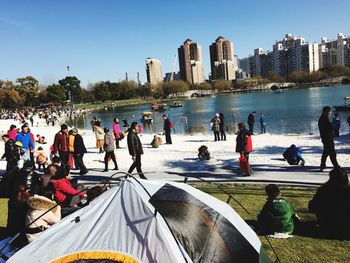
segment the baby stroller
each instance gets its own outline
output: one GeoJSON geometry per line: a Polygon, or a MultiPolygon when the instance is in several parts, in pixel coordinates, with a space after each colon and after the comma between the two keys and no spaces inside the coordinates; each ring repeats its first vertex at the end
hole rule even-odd
{"type": "Polygon", "coordinates": [[[204,145],[202,145],[202,146],[198,148],[198,156],[200,160],[210,160],[211,156],[210,158],[210,152],[208,151],[208,147],[204,145]]]}

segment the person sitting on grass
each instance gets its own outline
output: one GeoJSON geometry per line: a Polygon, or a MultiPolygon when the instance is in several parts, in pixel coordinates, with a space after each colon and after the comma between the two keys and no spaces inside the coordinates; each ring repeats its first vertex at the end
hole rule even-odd
{"type": "Polygon", "coordinates": [[[309,203],[309,210],[316,214],[318,223],[320,226],[322,232],[328,237],[340,239],[346,239],[350,238],[350,228],[349,224],[350,220],[350,189],[348,176],[344,169],[340,168],[335,168],[329,172],[329,180],[319,188],[313,198],[309,203]]]}
{"type": "Polygon", "coordinates": [[[281,193],[278,185],[271,184],[265,187],[268,198],[259,215],[258,216],[258,224],[261,232],[265,234],[283,233],[287,234],[291,234],[294,229],[294,219],[301,220],[295,212],[291,204],[283,198],[281,198],[281,193]]]}

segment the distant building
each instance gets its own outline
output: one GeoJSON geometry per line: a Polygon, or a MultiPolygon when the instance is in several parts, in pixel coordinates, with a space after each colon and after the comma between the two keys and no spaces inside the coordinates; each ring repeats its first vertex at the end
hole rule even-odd
{"type": "Polygon", "coordinates": [[[179,80],[180,80],[180,73],[178,72],[175,73],[174,71],[173,76],[171,72],[167,72],[166,74],[165,72],[165,76],[164,81],[179,80]]]}
{"type": "Polygon", "coordinates": [[[146,66],[147,82],[151,85],[155,85],[162,82],[163,81],[162,74],[161,63],[159,60],[155,59],[147,58],[146,61],[146,66]]]}
{"type": "Polygon", "coordinates": [[[179,49],[178,47],[179,64],[180,72],[180,78],[185,81],[189,82],[191,84],[197,84],[205,82],[204,73],[204,68],[202,62],[202,55],[201,46],[188,38],[179,49]]]}
{"type": "Polygon", "coordinates": [[[321,38],[321,43],[319,46],[319,58],[320,68],[325,68],[335,66],[345,66],[350,67],[350,36],[347,36],[342,33],[338,33],[336,40],[329,41],[326,37],[321,38]]]}
{"type": "Polygon", "coordinates": [[[235,80],[235,72],[234,55],[233,46],[232,42],[226,39],[221,36],[219,36],[216,40],[209,48],[210,52],[211,72],[211,79],[214,80],[224,79],[227,80],[235,80]]]}

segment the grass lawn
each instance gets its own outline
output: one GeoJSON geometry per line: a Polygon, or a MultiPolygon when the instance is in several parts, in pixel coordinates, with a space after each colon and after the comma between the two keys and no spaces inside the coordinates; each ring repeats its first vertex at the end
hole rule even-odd
{"type": "MultiPolygon", "coordinates": [[[[282,263],[303,262],[350,262],[350,241],[329,240],[320,238],[317,229],[314,225],[315,220],[315,216],[308,211],[307,206],[308,202],[314,194],[315,189],[303,188],[293,188],[281,187],[282,196],[291,202],[294,208],[301,218],[302,222],[298,231],[293,238],[285,239],[269,239],[275,249],[282,263]]],[[[229,203],[244,220],[251,222],[256,220],[257,215],[265,202],[266,198],[265,192],[263,186],[242,185],[220,184],[224,189],[231,194],[251,213],[247,214],[233,199],[229,203]]],[[[227,196],[215,187],[208,184],[194,184],[195,187],[226,202],[227,196]]],[[[7,208],[7,199],[0,199],[0,229],[6,226],[7,208]]],[[[259,236],[268,254],[273,261],[275,258],[264,237],[259,236]]]]}

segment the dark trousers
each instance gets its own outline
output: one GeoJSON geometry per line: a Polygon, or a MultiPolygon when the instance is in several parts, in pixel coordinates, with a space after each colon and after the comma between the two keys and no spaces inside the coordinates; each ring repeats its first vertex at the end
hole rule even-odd
{"type": "Polygon", "coordinates": [[[214,140],[216,141],[220,141],[220,136],[219,131],[214,131],[214,140]]]}
{"type": "Polygon", "coordinates": [[[70,152],[68,151],[59,151],[59,155],[61,160],[61,164],[65,165],[66,166],[68,165],[69,157],[70,152]]]}
{"type": "Polygon", "coordinates": [[[261,124],[261,133],[266,133],[266,128],[265,124],[261,124]]]}
{"type": "Polygon", "coordinates": [[[140,178],[145,179],[146,179],[146,178],[143,173],[141,169],[141,154],[136,154],[136,157],[133,163],[130,167],[128,171],[129,174],[131,174],[136,167],[136,169],[139,174],[140,178]]]}
{"type": "Polygon", "coordinates": [[[333,141],[322,141],[324,146],[322,155],[321,160],[321,169],[327,168],[326,167],[326,162],[328,155],[333,165],[333,167],[339,167],[339,165],[336,158],[336,155],[334,143],[333,141]]]}
{"type": "Polygon", "coordinates": [[[224,127],[220,128],[220,134],[221,140],[226,140],[226,136],[224,128],[222,128],[224,127]]]}
{"type": "Polygon", "coordinates": [[[118,169],[118,164],[117,166],[116,158],[114,152],[115,151],[110,151],[112,152],[106,152],[105,155],[104,160],[105,166],[105,170],[108,170],[108,162],[110,156],[115,166],[115,169],[118,169]]]}
{"type": "Polygon", "coordinates": [[[172,144],[171,135],[171,131],[165,131],[166,144],[172,144]]]}
{"type": "Polygon", "coordinates": [[[249,130],[251,133],[252,134],[253,134],[254,124],[255,123],[248,123],[249,130]]]}
{"type": "Polygon", "coordinates": [[[120,147],[120,143],[119,145],[120,139],[115,139],[116,148],[119,149],[120,147]]]}
{"type": "Polygon", "coordinates": [[[79,154],[74,153],[73,157],[74,159],[75,165],[77,169],[80,169],[80,174],[84,174],[88,172],[88,171],[83,161],[83,159],[84,153],[80,154],[79,154]]]}
{"type": "Polygon", "coordinates": [[[7,161],[6,170],[7,173],[14,169],[14,168],[18,166],[18,162],[16,161],[7,161]]]}

